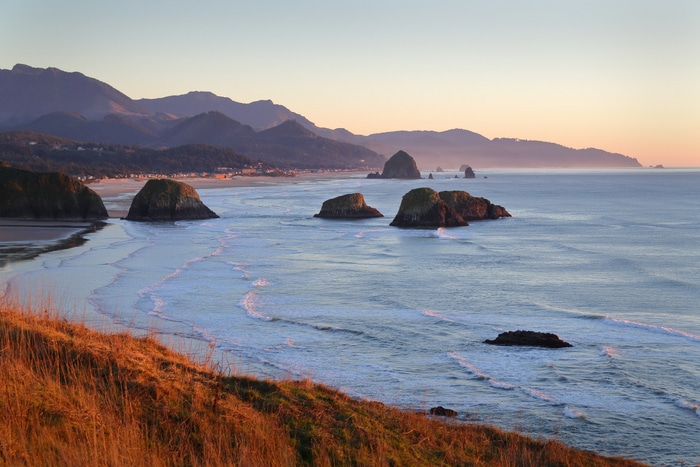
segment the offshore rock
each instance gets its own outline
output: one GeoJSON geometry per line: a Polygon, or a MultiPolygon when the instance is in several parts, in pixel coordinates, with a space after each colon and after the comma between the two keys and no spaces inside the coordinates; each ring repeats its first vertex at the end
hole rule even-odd
{"type": "Polygon", "coordinates": [[[0,164],[0,217],[6,217],[32,219],[103,219],[108,217],[108,213],[99,195],[79,181],[65,174],[56,172],[42,173],[12,168],[0,164]]]}
{"type": "Polygon", "coordinates": [[[195,189],[188,184],[168,179],[150,179],[134,198],[126,218],[133,221],[162,221],[193,220],[215,218],[220,217],[209,209],[200,199],[195,189]]]}
{"type": "Polygon", "coordinates": [[[442,407],[443,406],[436,406],[438,407],[433,407],[429,410],[430,415],[438,416],[451,417],[455,417],[457,416],[457,412],[451,409],[442,407]]]}
{"type": "Polygon", "coordinates": [[[442,200],[437,192],[429,188],[418,188],[408,192],[403,197],[399,210],[390,226],[427,228],[436,227],[446,227],[465,226],[469,224],[450,206],[446,202],[442,200]]]}
{"type": "Polygon", "coordinates": [[[320,212],[313,217],[326,218],[366,218],[383,217],[383,215],[376,209],[367,205],[361,193],[354,193],[340,196],[324,201],[320,212]]]}
{"type": "Polygon", "coordinates": [[[467,222],[476,220],[495,219],[512,216],[501,206],[493,204],[487,199],[480,197],[475,197],[464,191],[454,190],[456,191],[444,191],[439,193],[440,198],[453,208],[467,222]]]}
{"type": "Polygon", "coordinates": [[[386,161],[382,174],[378,178],[375,173],[368,175],[368,178],[399,179],[420,179],[421,177],[415,161],[409,154],[403,151],[399,151],[386,161]]]}
{"type": "Polygon", "coordinates": [[[550,333],[546,333],[531,331],[520,330],[516,331],[510,331],[499,334],[497,338],[493,340],[484,340],[486,344],[506,346],[532,346],[548,348],[557,348],[572,347],[572,345],[560,339],[556,334],[550,333]]]}
{"type": "Polygon", "coordinates": [[[470,166],[467,166],[464,171],[465,175],[464,174],[464,178],[475,178],[476,176],[473,170],[470,166]]]}

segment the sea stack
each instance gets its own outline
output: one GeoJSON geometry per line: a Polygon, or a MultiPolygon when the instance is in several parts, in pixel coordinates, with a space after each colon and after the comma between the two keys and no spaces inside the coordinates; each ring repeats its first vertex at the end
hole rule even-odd
{"type": "Polygon", "coordinates": [[[133,221],[163,221],[194,220],[216,218],[220,217],[207,207],[200,199],[195,189],[188,184],[169,179],[153,179],[148,181],[134,198],[126,218],[133,221]]]}
{"type": "Polygon", "coordinates": [[[320,218],[351,219],[382,217],[384,216],[376,209],[367,205],[361,193],[354,193],[340,196],[324,201],[320,213],[313,215],[320,218]]]}
{"type": "Polygon", "coordinates": [[[400,179],[420,179],[421,176],[416,163],[412,156],[401,150],[396,153],[385,163],[383,171],[380,175],[376,174],[369,174],[367,178],[400,179]]]}
{"type": "Polygon", "coordinates": [[[444,201],[440,197],[438,193],[430,188],[417,188],[404,195],[398,212],[390,225],[401,227],[428,228],[464,226],[468,225],[466,221],[451,207],[444,201]]]}

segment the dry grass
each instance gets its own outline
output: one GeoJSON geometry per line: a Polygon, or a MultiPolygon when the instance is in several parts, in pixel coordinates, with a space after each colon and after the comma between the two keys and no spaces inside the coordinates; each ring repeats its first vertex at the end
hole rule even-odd
{"type": "Polygon", "coordinates": [[[16,305],[0,302],[0,465],[55,466],[255,466],[330,465],[385,466],[401,465],[588,466],[633,466],[635,462],[573,450],[555,441],[542,442],[492,428],[440,421],[418,414],[404,412],[373,402],[357,401],[329,388],[304,381],[273,382],[219,374],[205,363],[196,363],[148,338],[135,338],[127,334],[102,334],[45,313],[38,315],[16,305]]]}

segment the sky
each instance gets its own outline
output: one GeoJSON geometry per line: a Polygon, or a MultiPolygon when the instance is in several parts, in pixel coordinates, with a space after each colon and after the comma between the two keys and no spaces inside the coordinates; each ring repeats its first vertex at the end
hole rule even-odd
{"type": "Polygon", "coordinates": [[[109,84],[134,99],[184,94],[190,91],[208,91],[243,103],[268,99],[308,118],[322,128],[345,128],[358,135],[400,130],[445,130],[462,127],[490,138],[503,137],[549,141],[576,148],[594,147],[637,158],[642,165],[700,166],[700,0],[342,0],[198,0],[1,0],[0,5],[0,69],[11,69],[16,63],[79,72],[109,84]]]}

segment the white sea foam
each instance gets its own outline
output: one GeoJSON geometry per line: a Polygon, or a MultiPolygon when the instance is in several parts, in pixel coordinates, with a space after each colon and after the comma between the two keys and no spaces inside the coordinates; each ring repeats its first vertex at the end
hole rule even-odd
{"type": "Polygon", "coordinates": [[[615,324],[649,330],[655,332],[659,332],[667,334],[686,338],[700,343],[700,335],[696,335],[685,331],[665,326],[661,326],[629,320],[607,316],[603,321],[615,324]]]}
{"type": "Polygon", "coordinates": [[[602,345],[600,348],[600,355],[602,356],[606,356],[612,358],[617,357],[619,356],[619,352],[614,348],[610,346],[606,345],[602,345]]]}
{"type": "Polygon", "coordinates": [[[435,232],[435,236],[441,239],[452,240],[458,239],[458,237],[451,233],[450,233],[448,229],[443,227],[439,227],[435,232]]]}
{"type": "Polygon", "coordinates": [[[513,390],[517,389],[530,397],[547,402],[554,402],[554,398],[542,391],[535,389],[503,381],[497,380],[466,360],[456,352],[452,352],[448,354],[452,359],[457,361],[460,366],[479,379],[487,382],[494,388],[506,390],[513,390]]]}
{"type": "Polygon", "coordinates": [[[436,311],[427,309],[422,311],[422,314],[429,317],[436,318],[440,320],[448,322],[455,323],[456,321],[449,318],[436,311]]]}
{"type": "Polygon", "coordinates": [[[239,305],[247,312],[249,316],[266,321],[270,321],[273,319],[259,312],[257,308],[258,296],[256,292],[250,291],[240,300],[239,305]]]}
{"type": "Polygon", "coordinates": [[[270,281],[266,278],[258,278],[253,284],[254,287],[259,288],[265,287],[270,285],[270,281]]]}
{"type": "Polygon", "coordinates": [[[696,413],[696,415],[700,416],[700,403],[694,403],[683,400],[676,400],[675,403],[676,406],[683,409],[692,411],[696,413]]]}
{"type": "Polygon", "coordinates": [[[566,406],[563,411],[564,416],[568,418],[575,419],[581,419],[585,418],[585,414],[579,410],[566,406]]]}

